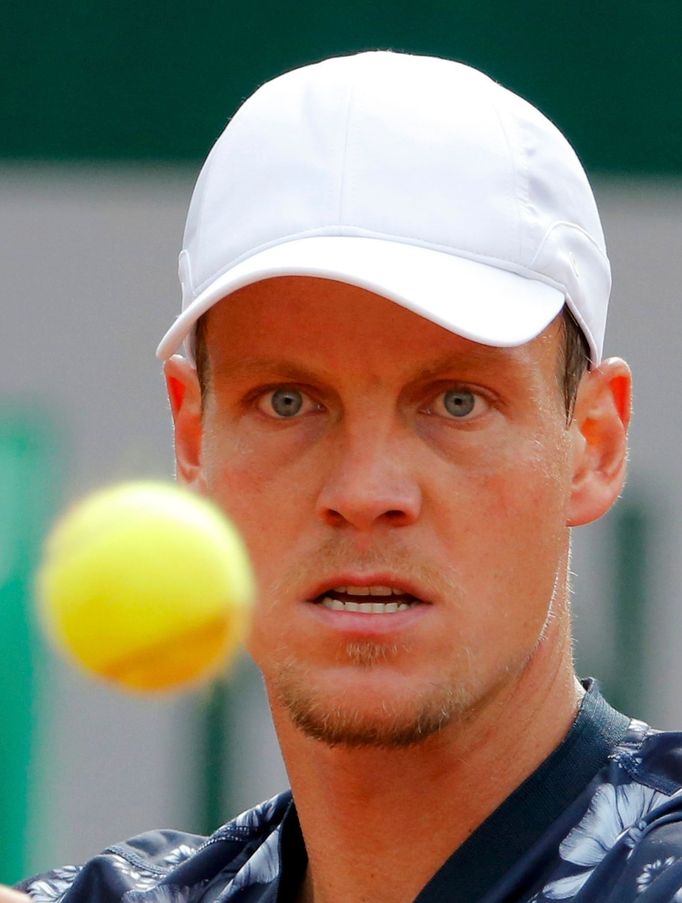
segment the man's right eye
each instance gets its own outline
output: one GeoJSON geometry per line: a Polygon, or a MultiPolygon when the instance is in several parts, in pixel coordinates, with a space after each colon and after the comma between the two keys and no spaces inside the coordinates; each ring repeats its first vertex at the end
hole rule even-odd
{"type": "Polygon", "coordinates": [[[291,418],[318,409],[319,405],[312,401],[306,393],[294,387],[279,387],[262,395],[258,402],[258,409],[268,416],[284,419],[291,418]]]}

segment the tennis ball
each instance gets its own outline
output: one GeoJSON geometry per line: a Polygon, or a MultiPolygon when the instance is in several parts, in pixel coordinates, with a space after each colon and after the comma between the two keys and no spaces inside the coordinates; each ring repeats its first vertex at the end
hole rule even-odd
{"type": "Polygon", "coordinates": [[[126,483],[96,492],[74,506],[57,523],[48,538],[37,580],[37,596],[42,622],[57,648],[92,674],[130,691],[169,690],[214,676],[228,664],[245,635],[255,587],[249,561],[239,534],[214,504],[176,485],[150,481],[126,483]]]}

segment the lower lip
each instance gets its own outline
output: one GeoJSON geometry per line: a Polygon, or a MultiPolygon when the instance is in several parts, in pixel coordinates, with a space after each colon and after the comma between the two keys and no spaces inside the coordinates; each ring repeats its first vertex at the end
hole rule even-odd
{"type": "Polygon", "coordinates": [[[331,610],[316,602],[308,602],[307,607],[311,615],[327,626],[341,633],[357,636],[380,636],[397,632],[418,623],[428,612],[432,606],[428,603],[420,603],[402,611],[378,614],[331,610]]]}

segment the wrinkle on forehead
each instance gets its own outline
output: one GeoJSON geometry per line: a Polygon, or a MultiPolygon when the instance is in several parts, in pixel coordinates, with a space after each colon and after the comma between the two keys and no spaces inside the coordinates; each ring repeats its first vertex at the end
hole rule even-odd
{"type": "MultiPolygon", "coordinates": [[[[331,379],[339,375],[338,370],[327,367],[318,350],[306,356],[304,363],[285,349],[281,356],[259,356],[237,357],[221,361],[220,372],[222,378],[236,379],[260,376],[265,373],[278,377],[304,382],[313,381],[321,377],[331,379]],[[313,366],[311,358],[316,358],[313,366]]],[[[448,373],[492,368],[497,365],[522,367],[523,362],[515,359],[508,354],[490,354],[467,350],[440,356],[429,361],[420,361],[415,370],[415,375],[424,380],[433,379],[448,373]]],[[[381,381],[382,375],[364,368],[364,374],[368,382],[381,381]]],[[[500,351],[500,349],[490,349],[479,346],[484,352],[500,351]]]]}

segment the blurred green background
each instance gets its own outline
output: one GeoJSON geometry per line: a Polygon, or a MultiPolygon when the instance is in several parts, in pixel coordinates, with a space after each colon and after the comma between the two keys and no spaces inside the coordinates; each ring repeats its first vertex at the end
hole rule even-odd
{"type": "Polygon", "coordinates": [[[393,0],[285,3],[269,0],[249,3],[161,0],[6,2],[0,32],[0,120],[0,156],[30,160],[138,160],[169,161],[200,159],[224,125],[226,117],[262,81],[285,70],[330,55],[377,47],[451,57],[479,67],[532,102],[559,123],[590,171],[671,174],[682,168],[682,105],[678,96],[682,77],[682,4],[677,0],[578,0],[570,2],[479,0],[393,0]]]}

